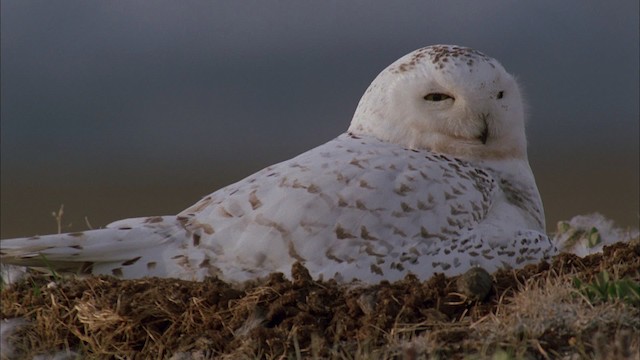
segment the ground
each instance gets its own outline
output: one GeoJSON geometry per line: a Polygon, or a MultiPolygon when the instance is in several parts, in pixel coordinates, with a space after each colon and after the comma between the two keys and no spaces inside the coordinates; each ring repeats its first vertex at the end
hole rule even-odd
{"type": "Polygon", "coordinates": [[[24,317],[29,320],[12,338],[15,358],[28,358],[57,349],[71,349],[82,358],[190,359],[237,358],[431,359],[592,358],[640,358],[640,294],[637,286],[640,281],[640,239],[605,247],[603,253],[582,258],[567,254],[558,255],[550,264],[545,262],[518,270],[503,270],[486,277],[467,274],[465,278],[438,276],[423,282],[409,276],[402,281],[371,286],[340,285],[331,281],[313,281],[302,264],[293,265],[293,280],[287,280],[280,274],[238,287],[213,278],[200,282],[165,279],[120,280],[110,277],[71,279],[41,276],[29,278],[1,291],[1,317],[6,318],[24,317]],[[489,291],[486,297],[474,284],[489,291]]]}

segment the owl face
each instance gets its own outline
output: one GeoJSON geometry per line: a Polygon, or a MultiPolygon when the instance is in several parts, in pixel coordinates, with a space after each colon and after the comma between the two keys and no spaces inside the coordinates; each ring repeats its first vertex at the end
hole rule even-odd
{"type": "Polygon", "coordinates": [[[383,140],[418,149],[427,149],[464,158],[500,159],[511,158],[526,158],[523,103],[517,83],[496,60],[472,49],[438,45],[419,49],[402,57],[384,70],[372,83],[360,101],[349,130],[354,133],[371,135],[383,140]]]}

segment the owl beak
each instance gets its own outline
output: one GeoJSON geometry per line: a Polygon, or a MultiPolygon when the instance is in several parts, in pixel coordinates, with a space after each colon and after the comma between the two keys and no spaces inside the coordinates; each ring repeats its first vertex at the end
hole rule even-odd
{"type": "Polygon", "coordinates": [[[486,144],[489,134],[489,129],[487,121],[489,114],[487,113],[481,113],[479,117],[483,125],[482,130],[478,136],[476,137],[483,143],[481,144],[486,144]]]}

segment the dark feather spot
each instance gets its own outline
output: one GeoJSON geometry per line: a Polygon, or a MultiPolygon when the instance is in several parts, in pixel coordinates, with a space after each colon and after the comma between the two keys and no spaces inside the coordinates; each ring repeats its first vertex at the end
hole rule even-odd
{"type": "Polygon", "coordinates": [[[307,188],[307,192],[314,194],[320,192],[320,188],[316,185],[314,184],[310,184],[307,188]]]}
{"type": "Polygon", "coordinates": [[[412,188],[407,185],[403,183],[402,183],[399,188],[394,189],[394,192],[399,195],[404,196],[406,196],[408,192],[412,191],[412,188]]]}
{"type": "Polygon", "coordinates": [[[257,190],[253,190],[249,195],[249,202],[253,210],[255,210],[260,207],[262,206],[262,202],[260,201],[256,195],[257,190]]]}
{"type": "Polygon", "coordinates": [[[139,256],[132,259],[126,261],[121,264],[124,266],[126,266],[131,265],[137,262],[141,257],[142,256],[139,256]]]}
{"type": "Polygon", "coordinates": [[[384,274],[381,268],[378,266],[374,264],[371,264],[370,268],[371,272],[381,276],[385,275],[384,274]]]}
{"type": "Polygon", "coordinates": [[[361,227],[361,232],[360,237],[365,240],[377,240],[377,238],[371,235],[366,227],[364,225],[362,226],[361,227]]]}
{"type": "Polygon", "coordinates": [[[342,239],[355,238],[355,236],[346,231],[339,223],[336,227],[335,232],[336,235],[338,239],[342,239]]]}
{"type": "Polygon", "coordinates": [[[193,239],[193,246],[195,247],[199,246],[201,237],[199,234],[195,234],[195,232],[192,237],[193,239]]]}
{"type": "Polygon", "coordinates": [[[411,212],[415,210],[405,202],[401,202],[401,208],[403,212],[411,212]]]}

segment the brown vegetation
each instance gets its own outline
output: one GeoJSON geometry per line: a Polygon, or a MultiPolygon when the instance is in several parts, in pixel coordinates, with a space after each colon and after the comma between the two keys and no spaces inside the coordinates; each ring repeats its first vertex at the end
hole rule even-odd
{"type": "Polygon", "coordinates": [[[58,279],[40,276],[28,278],[1,292],[1,316],[5,318],[24,317],[30,321],[13,335],[14,355],[21,358],[49,352],[53,349],[72,349],[85,358],[227,358],[335,358],[339,359],[434,358],[448,359],[498,357],[507,358],[607,358],[637,357],[640,353],[640,306],[636,299],[600,299],[588,296],[573,285],[574,278],[585,284],[593,282],[597,274],[606,271],[614,279],[628,278],[637,284],[640,280],[640,240],[620,243],[605,248],[604,253],[582,258],[566,254],[556,257],[552,263],[542,263],[519,270],[503,270],[492,275],[492,285],[486,298],[479,301],[458,285],[470,282],[441,276],[422,282],[410,276],[396,283],[383,282],[375,286],[340,285],[331,281],[314,281],[302,265],[294,265],[292,281],[273,273],[268,279],[236,286],[211,278],[203,282],[151,278],[135,280],[120,280],[109,277],[92,277],[81,279],[58,279]]]}

